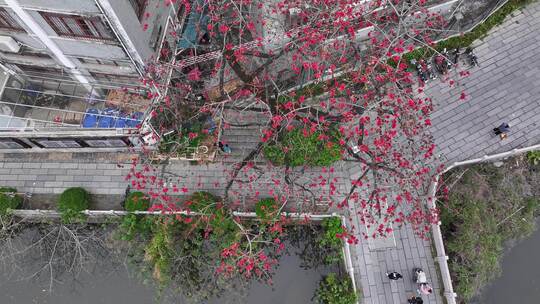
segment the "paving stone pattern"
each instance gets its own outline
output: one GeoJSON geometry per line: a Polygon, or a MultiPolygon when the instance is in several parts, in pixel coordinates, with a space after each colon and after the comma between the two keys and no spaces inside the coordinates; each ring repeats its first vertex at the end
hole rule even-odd
{"type": "MultiPolygon", "coordinates": [[[[470,76],[459,80],[459,85],[452,88],[436,79],[426,91],[435,103],[434,113],[431,118],[433,126],[432,132],[442,160],[449,164],[456,161],[461,161],[507,151],[540,143],[540,50],[540,3],[536,2],[527,6],[522,12],[517,12],[500,26],[496,28],[485,38],[473,44],[480,66],[470,69],[470,76]],[[508,139],[502,140],[493,134],[492,130],[503,122],[509,123],[511,128],[508,139]],[[458,99],[463,90],[468,96],[465,102],[458,99]]],[[[461,66],[468,66],[463,61],[461,66]]]]}
{"type": "Polygon", "coordinates": [[[407,298],[417,294],[417,285],[414,281],[413,274],[413,269],[419,267],[425,271],[428,281],[434,289],[434,294],[427,296],[422,296],[424,303],[443,303],[437,273],[432,255],[430,242],[416,238],[410,226],[395,230],[396,247],[382,250],[370,250],[366,241],[352,247],[353,251],[353,262],[356,280],[360,282],[362,293],[362,303],[371,304],[407,303],[407,298]],[[403,274],[403,279],[396,281],[389,280],[385,273],[395,271],[403,274]]]}

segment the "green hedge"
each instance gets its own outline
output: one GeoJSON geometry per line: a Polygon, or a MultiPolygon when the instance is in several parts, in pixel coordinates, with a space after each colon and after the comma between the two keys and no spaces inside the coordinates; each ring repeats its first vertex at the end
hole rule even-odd
{"type": "MultiPolygon", "coordinates": [[[[491,29],[503,23],[506,18],[515,11],[536,0],[510,0],[484,21],[476,26],[470,31],[462,35],[446,39],[438,42],[435,49],[440,52],[445,48],[448,50],[468,47],[476,40],[484,38],[491,29]]],[[[434,53],[432,48],[423,47],[408,53],[403,56],[406,60],[417,59],[431,57],[434,53]]]]}
{"type": "Polygon", "coordinates": [[[263,150],[265,157],[275,165],[301,166],[303,165],[316,166],[328,166],[341,159],[341,148],[338,142],[338,133],[334,131],[329,141],[317,139],[322,133],[318,131],[306,137],[301,129],[294,129],[286,134],[275,143],[267,145],[263,150]]]}
{"type": "Polygon", "coordinates": [[[5,214],[11,209],[16,209],[22,204],[23,198],[15,194],[18,191],[14,188],[6,187],[0,187],[0,215],[4,215],[5,214]]]}
{"type": "Polygon", "coordinates": [[[125,209],[130,212],[137,211],[147,211],[150,206],[150,202],[149,200],[143,192],[138,191],[130,193],[126,199],[125,205],[125,209]]]}
{"type": "Polygon", "coordinates": [[[58,210],[61,212],[63,221],[69,223],[74,221],[83,219],[81,211],[88,209],[90,200],[90,194],[84,189],[79,187],[75,187],[66,189],[60,196],[58,200],[58,210]]]}
{"type": "Polygon", "coordinates": [[[321,280],[315,294],[316,301],[320,304],[353,304],[357,303],[358,299],[358,295],[354,291],[350,277],[348,276],[339,277],[336,273],[330,273],[321,280]]]}

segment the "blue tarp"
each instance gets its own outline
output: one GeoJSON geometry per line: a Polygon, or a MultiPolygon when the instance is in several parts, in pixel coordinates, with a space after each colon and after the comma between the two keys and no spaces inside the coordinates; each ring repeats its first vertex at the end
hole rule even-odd
{"type": "Polygon", "coordinates": [[[190,12],[190,14],[186,23],[182,36],[178,42],[178,48],[183,49],[196,48],[198,45],[198,38],[204,34],[208,32],[207,27],[210,19],[207,14],[207,4],[205,0],[195,0],[190,12]],[[203,8],[201,13],[195,8],[198,6],[203,8]],[[197,32],[199,29],[200,33],[197,32]]]}
{"type": "Polygon", "coordinates": [[[144,115],[144,113],[140,112],[135,112],[129,115],[122,113],[115,109],[107,108],[102,111],[94,108],[91,108],[87,110],[82,123],[82,128],[134,128],[141,123],[144,115]]]}
{"type": "Polygon", "coordinates": [[[85,115],[83,119],[82,126],[84,128],[95,128],[97,124],[99,111],[100,110],[91,108],[87,110],[85,115]]]}
{"type": "Polygon", "coordinates": [[[105,108],[101,114],[104,116],[100,116],[98,122],[98,128],[110,128],[114,127],[115,123],[115,116],[117,115],[117,111],[113,109],[109,108],[106,109],[105,108]]]}
{"type": "Polygon", "coordinates": [[[130,119],[129,117],[126,121],[126,125],[131,128],[135,128],[136,126],[142,122],[142,119],[144,115],[142,112],[135,112],[131,114],[130,119]]]}

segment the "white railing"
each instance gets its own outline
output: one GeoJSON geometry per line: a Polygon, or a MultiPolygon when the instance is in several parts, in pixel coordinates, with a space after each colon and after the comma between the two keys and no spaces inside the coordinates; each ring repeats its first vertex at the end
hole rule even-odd
{"type": "MultiPolygon", "coordinates": [[[[439,264],[444,288],[444,295],[448,304],[455,304],[457,295],[454,291],[451,277],[449,267],[447,262],[448,258],[445,251],[442,233],[440,228],[441,222],[432,225],[432,229],[433,239],[436,251],[436,259],[439,264]]],[[[445,168],[441,173],[436,176],[429,189],[428,202],[429,207],[436,208],[436,194],[440,177],[443,174],[456,167],[461,166],[474,164],[501,159],[521,154],[530,151],[540,150],[540,144],[518,149],[492,155],[486,155],[482,157],[464,161],[456,162],[445,168]]]]}

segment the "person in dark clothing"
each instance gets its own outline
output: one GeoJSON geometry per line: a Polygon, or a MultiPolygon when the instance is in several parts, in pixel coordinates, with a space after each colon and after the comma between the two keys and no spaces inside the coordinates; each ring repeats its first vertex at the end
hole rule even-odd
{"type": "Polygon", "coordinates": [[[220,141],[218,144],[219,147],[222,152],[223,150],[223,152],[228,154],[232,153],[232,151],[228,144],[225,144],[220,141]]]}
{"type": "Polygon", "coordinates": [[[403,278],[403,277],[400,273],[396,272],[392,272],[390,273],[386,273],[387,277],[391,280],[397,280],[403,278]]]}
{"type": "Polygon", "coordinates": [[[495,135],[498,135],[503,139],[507,137],[507,133],[510,131],[510,127],[507,123],[503,123],[498,127],[493,129],[495,135]]]}
{"type": "Polygon", "coordinates": [[[411,304],[423,304],[423,299],[421,297],[413,296],[412,297],[408,299],[408,303],[411,304]]]}

